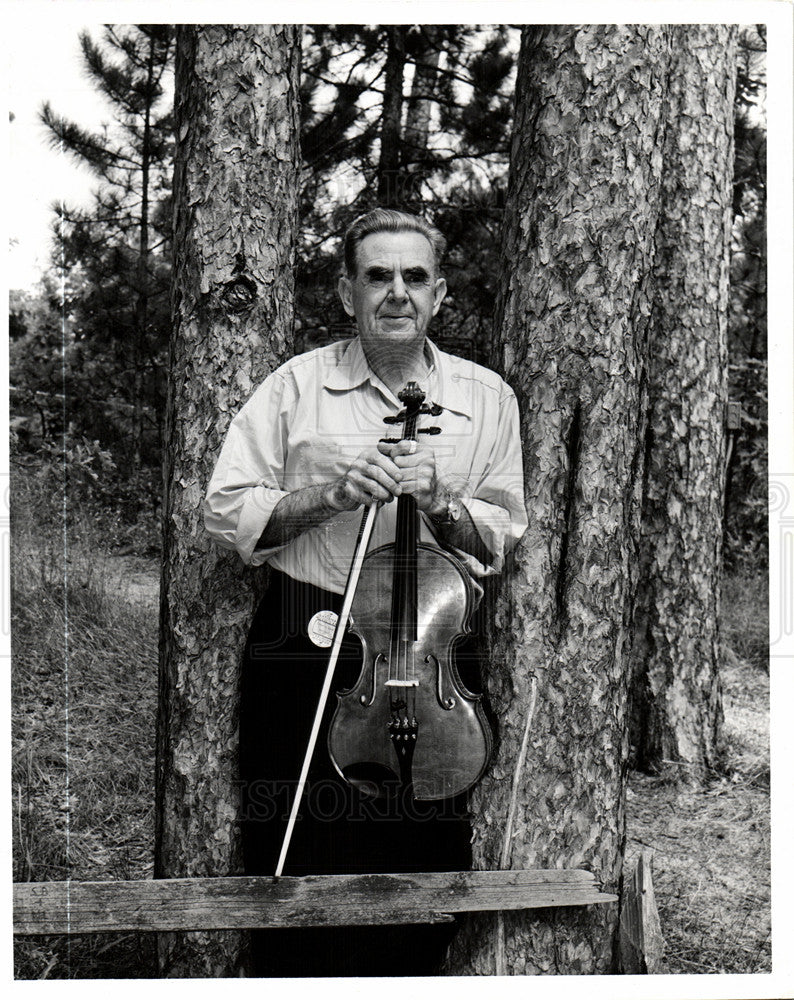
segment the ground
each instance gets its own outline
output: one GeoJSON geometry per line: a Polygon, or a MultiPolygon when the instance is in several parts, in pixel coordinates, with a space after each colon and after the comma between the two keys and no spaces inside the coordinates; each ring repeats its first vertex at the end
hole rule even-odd
{"type": "MultiPolygon", "coordinates": [[[[156,698],[159,567],[156,560],[131,555],[90,557],[76,550],[68,576],[68,660],[64,670],[64,586],[56,552],[27,544],[18,538],[12,579],[13,651],[13,709],[14,879],[34,881],[70,877],[87,879],[144,878],[152,875],[154,735],[156,698]],[[69,740],[65,741],[67,709],[69,740]]],[[[680,768],[670,764],[662,775],[630,774],[628,795],[627,871],[642,849],[651,852],[655,892],[666,948],[660,972],[685,973],[767,972],[771,969],[769,840],[768,675],[766,666],[764,589],[759,582],[736,574],[725,582],[731,615],[724,627],[727,652],[723,675],[725,718],[725,765],[700,788],[681,781],[680,768]]],[[[126,978],[155,976],[153,935],[122,934],[18,940],[15,957],[17,978],[126,978]]]]}
{"type": "Polygon", "coordinates": [[[728,773],[715,777],[701,790],[677,783],[673,765],[665,775],[654,777],[633,772],[629,780],[627,862],[629,867],[642,849],[651,850],[654,890],[666,946],[661,973],[771,972],[770,913],[770,828],[768,746],[769,675],[732,656],[723,671],[725,730],[728,747],[728,773]]]}

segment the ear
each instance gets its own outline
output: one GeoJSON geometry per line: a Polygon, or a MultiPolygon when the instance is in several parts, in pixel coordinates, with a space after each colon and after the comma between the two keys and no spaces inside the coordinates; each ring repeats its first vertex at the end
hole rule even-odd
{"type": "Polygon", "coordinates": [[[447,285],[444,278],[438,278],[435,283],[434,290],[434,305],[432,315],[436,315],[447,292],[447,285]]]}
{"type": "Polygon", "coordinates": [[[352,282],[348,277],[342,276],[339,280],[337,288],[339,296],[341,300],[346,313],[353,318],[355,314],[352,299],[352,282]]]}

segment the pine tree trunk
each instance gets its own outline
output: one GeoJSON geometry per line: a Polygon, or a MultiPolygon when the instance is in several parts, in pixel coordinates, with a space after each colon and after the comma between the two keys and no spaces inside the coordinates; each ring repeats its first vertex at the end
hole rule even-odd
{"type": "Polygon", "coordinates": [[[728,283],[732,212],[733,108],[735,85],[735,28],[722,25],[684,25],[675,27],[664,154],[663,209],[657,236],[654,312],[649,357],[648,467],[643,509],[641,583],[635,627],[635,741],[639,766],[656,770],[664,761],[681,761],[694,767],[682,769],[682,776],[696,777],[717,762],[722,715],[719,676],[720,650],[718,622],[724,485],[728,283]]]}
{"type": "Polygon", "coordinates": [[[144,114],[141,153],[141,199],[138,254],[134,341],[134,381],[133,404],[132,467],[137,474],[141,471],[143,430],[143,370],[145,362],[145,344],[148,319],[148,306],[150,273],[149,260],[149,202],[152,95],[152,83],[154,74],[155,40],[149,37],[149,54],[147,64],[146,103],[144,114]]]}
{"type": "Polygon", "coordinates": [[[402,202],[402,195],[400,179],[401,125],[405,59],[404,26],[389,26],[387,54],[385,69],[383,105],[377,184],[379,206],[400,209],[402,202]]]}
{"type": "MultiPolygon", "coordinates": [[[[497,749],[487,775],[472,796],[475,868],[585,868],[595,872],[609,892],[618,890],[622,864],[628,743],[629,627],[636,556],[642,452],[640,405],[652,292],[653,239],[660,205],[661,143],[669,31],[658,26],[603,26],[524,28],[517,80],[515,121],[503,249],[506,266],[497,309],[495,366],[516,390],[521,414],[529,526],[491,606],[486,634],[486,688],[498,727],[497,749]]],[[[475,917],[462,928],[449,953],[448,970],[460,974],[589,974],[610,972],[618,914],[616,904],[588,908],[475,917]]]]}
{"type": "Polygon", "coordinates": [[[434,94],[436,87],[441,50],[441,43],[435,40],[436,28],[432,25],[427,25],[422,28],[426,41],[424,46],[415,56],[416,65],[407,104],[402,154],[404,195],[403,202],[405,209],[421,214],[423,181],[429,173],[427,159],[434,94]]]}
{"type": "MultiPolygon", "coordinates": [[[[441,50],[428,44],[418,57],[407,105],[405,132],[405,140],[407,144],[406,157],[411,160],[420,159],[427,149],[429,136],[434,93],[438,72],[441,50]]],[[[426,26],[425,30],[432,41],[433,35],[433,26],[426,26]]]]}
{"type": "MultiPolygon", "coordinates": [[[[257,575],[243,571],[238,557],[213,545],[203,530],[201,508],[204,491],[230,419],[260,381],[291,352],[293,316],[293,254],[298,198],[298,79],[300,55],[300,27],[260,25],[236,27],[214,25],[180,27],[177,47],[174,319],[171,348],[166,446],[157,776],[156,878],[240,874],[237,773],[238,694],[241,653],[256,597],[257,575]]],[[[162,975],[205,977],[239,975],[244,937],[239,933],[160,934],[160,962],[162,975]]]]}

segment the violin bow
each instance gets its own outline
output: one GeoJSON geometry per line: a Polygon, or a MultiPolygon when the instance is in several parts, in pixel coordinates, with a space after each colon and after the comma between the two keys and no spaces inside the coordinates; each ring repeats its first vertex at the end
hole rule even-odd
{"type": "Polygon", "coordinates": [[[281,877],[299,809],[307,781],[308,774],[329,692],[356,589],[377,513],[383,501],[378,501],[371,504],[364,512],[344,594],[343,603],[336,623],[331,652],[300,775],[288,823],[275,872],[275,877],[281,877]]]}

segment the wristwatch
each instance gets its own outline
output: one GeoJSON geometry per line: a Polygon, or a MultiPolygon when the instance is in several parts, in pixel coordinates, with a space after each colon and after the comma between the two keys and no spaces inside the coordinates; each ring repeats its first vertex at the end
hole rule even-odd
{"type": "Polygon", "coordinates": [[[460,498],[447,489],[445,496],[445,506],[438,514],[428,514],[431,521],[437,525],[441,525],[455,523],[460,519],[462,511],[462,504],[460,498]]]}

